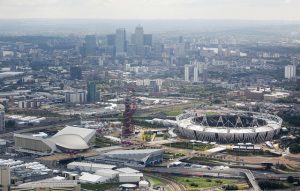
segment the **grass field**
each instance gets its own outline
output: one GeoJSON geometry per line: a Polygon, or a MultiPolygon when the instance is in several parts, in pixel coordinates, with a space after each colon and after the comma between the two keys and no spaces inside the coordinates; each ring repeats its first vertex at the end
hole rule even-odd
{"type": "Polygon", "coordinates": [[[199,151],[204,151],[210,149],[214,147],[213,145],[199,143],[183,142],[178,142],[176,143],[167,144],[164,146],[174,147],[172,148],[188,149],[199,151]]]}
{"type": "MultiPolygon", "coordinates": [[[[190,191],[195,191],[200,189],[198,188],[203,188],[219,186],[226,185],[236,185],[241,183],[237,180],[233,179],[223,179],[211,178],[193,177],[183,177],[173,176],[175,177],[171,177],[179,183],[186,187],[187,190],[190,191]]],[[[245,189],[245,186],[244,187],[245,189]]]]}
{"type": "Polygon", "coordinates": [[[163,186],[164,185],[159,179],[151,177],[146,176],[146,179],[150,182],[151,186],[152,187],[163,186]]]}
{"type": "Polygon", "coordinates": [[[172,159],[179,158],[185,156],[185,155],[181,153],[177,153],[166,151],[165,150],[163,157],[165,159],[172,159]]]}
{"type": "Polygon", "coordinates": [[[162,113],[165,114],[167,116],[177,116],[183,112],[183,110],[179,109],[175,110],[165,111],[162,113]]]}

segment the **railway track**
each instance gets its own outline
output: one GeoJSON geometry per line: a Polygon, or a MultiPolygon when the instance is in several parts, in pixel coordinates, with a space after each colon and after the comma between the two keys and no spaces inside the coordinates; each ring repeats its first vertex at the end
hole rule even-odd
{"type": "Polygon", "coordinates": [[[165,177],[158,175],[156,175],[145,173],[146,176],[158,179],[167,184],[169,189],[172,191],[186,191],[186,188],[182,185],[177,183],[173,180],[171,178],[165,177]]]}

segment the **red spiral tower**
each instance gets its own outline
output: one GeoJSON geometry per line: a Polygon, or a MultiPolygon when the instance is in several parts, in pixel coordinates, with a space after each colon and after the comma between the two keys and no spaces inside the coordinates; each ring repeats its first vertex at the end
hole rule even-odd
{"type": "Polygon", "coordinates": [[[127,87],[127,94],[124,100],[125,110],[123,114],[124,121],[123,122],[122,132],[122,136],[127,136],[133,134],[135,130],[135,129],[132,119],[133,121],[133,116],[137,108],[136,104],[135,91],[133,87],[129,87],[128,89],[127,87]]]}

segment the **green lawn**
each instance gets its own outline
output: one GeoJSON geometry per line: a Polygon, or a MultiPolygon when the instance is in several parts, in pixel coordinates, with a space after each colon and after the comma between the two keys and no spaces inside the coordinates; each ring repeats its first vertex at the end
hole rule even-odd
{"type": "Polygon", "coordinates": [[[185,156],[184,154],[180,153],[176,153],[165,151],[163,157],[165,159],[170,159],[173,158],[171,159],[179,158],[185,156]]]}
{"type": "Polygon", "coordinates": [[[91,184],[85,183],[87,184],[81,184],[81,188],[90,190],[101,191],[105,191],[109,189],[118,188],[121,183],[112,183],[96,184],[91,184]]]}
{"type": "Polygon", "coordinates": [[[248,156],[256,156],[271,157],[276,157],[280,156],[280,155],[272,153],[269,151],[268,150],[264,151],[260,150],[262,151],[258,151],[244,152],[240,151],[240,152],[227,149],[227,150],[223,152],[230,155],[248,156]]]}
{"type": "Polygon", "coordinates": [[[180,109],[176,110],[164,111],[163,114],[165,114],[167,116],[177,116],[181,114],[182,114],[182,110],[180,109]]]}
{"type": "Polygon", "coordinates": [[[152,188],[153,187],[162,186],[163,184],[159,179],[151,177],[146,176],[146,178],[150,183],[152,188]]]}
{"type": "Polygon", "coordinates": [[[178,183],[179,183],[186,187],[188,191],[198,190],[200,188],[211,187],[225,185],[234,185],[239,184],[239,182],[238,180],[230,179],[223,179],[211,178],[193,177],[181,177],[175,176],[171,178],[175,179],[178,183]]]}
{"type": "Polygon", "coordinates": [[[111,140],[104,137],[96,137],[95,143],[95,147],[100,148],[112,146],[114,146],[121,145],[119,143],[112,141],[111,140]]]}
{"type": "Polygon", "coordinates": [[[149,132],[145,131],[142,138],[143,138],[144,141],[150,142],[152,140],[153,134],[152,132],[148,131],[149,132]]]}
{"type": "Polygon", "coordinates": [[[192,149],[198,151],[203,151],[208,150],[214,147],[213,145],[207,144],[198,143],[184,142],[176,142],[178,143],[165,144],[165,146],[174,147],[174,148],[187,149],[192,149]]]}

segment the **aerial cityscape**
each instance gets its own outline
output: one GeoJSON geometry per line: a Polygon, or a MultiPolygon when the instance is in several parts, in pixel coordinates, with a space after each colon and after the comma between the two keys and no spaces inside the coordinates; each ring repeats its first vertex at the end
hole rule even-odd
{"type": "Polygon", "coordinates": [[[132,0],[117,1],[67,0],[0,0],[0,191],[158,191],[284,190],[300,190],[300,22],[300,1],[264,0],[260,1],[214,0],[195,1],[191,0],[142,1],[132,0]],[[219,17],[209,11],[219,10],[219,17]],[[247,10],[254,14],[248,15],[247,10]]]}

